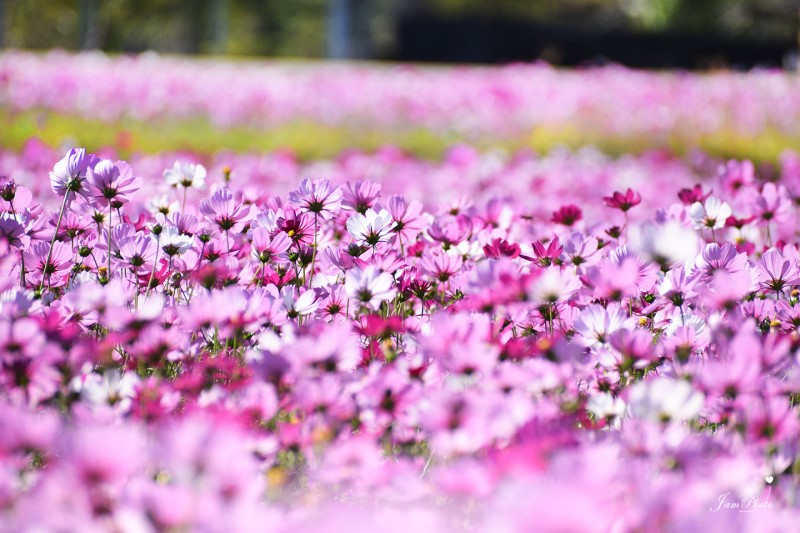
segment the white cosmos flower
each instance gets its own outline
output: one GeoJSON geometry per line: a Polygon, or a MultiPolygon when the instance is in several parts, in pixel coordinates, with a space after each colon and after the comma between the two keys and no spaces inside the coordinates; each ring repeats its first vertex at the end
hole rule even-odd
{"type": "Polygon", "coordinates": [[[606,343],[610,334],[620,329],[628,318],[617,306],[610,310],[598,304],[594,304],[587,307],[578,315],[573,324],[574,330],[582,336],[577,341],[588,347],[594,346],[606,343]]]}
{"type": "Polygon", "coordinates": [[[661,264],[665,263],[670,264],[681,263],[694,258],[699,253],[699,240],[696,232],[675,220],[670,220],[662,224],[647,223],[641,226],[631,226],[630,237],[631,248],[648,256],[655,262],[661,264]]]}
{"type": "Polygon", "coordinates": [[[118,369],[109,369],[101,375],[94,373],[89,373],[83,376],[76,376],[71,383],[71,388],[92,406],[96,407],[109,406],[121,413],[129,411],[132,404],[132,399],[136,394],[136,387],[141,381],[134,372],[122,372],[118,369]]]}
{"type": "Polygon", "coordinates": [[[704,404],[704,395],[693,388],[691,384],[686,381],[667,378],[659,378],[646,382],[639,382],[631,388],[629,398],[629,406],[634,416],[658,422],[679,421],[690,419],[698,415],[704,404]]]}
{"type": "Polygon", "coordinates": [[[347,272],[345,283],[345,289],[348,297],[355,299],[362,304],[374,309],[378,307],[382,301],[391,300],[396,294],[393,277],[389,274],[381,271],[374,265],[368,265],[365,269],[353,268],[347,272]]]}
{"type": "Polygon", "coordinates": [[[568,297],[581,288],[581,281],[573,272],[563,271],[554,268],[547,269],[540,277],[536,279],[528,292],[529,297],[536,302],[554,302],[564,299],[568,297]]]}
{"type": "Polygon", "coordinates": [[[147,207],[150,212],[154,214],[157,213],[163,213],[165,216],[180,209],[180,204],[176,201],[171,201],[167,195],[162,195],[151,198],[147,203],[147,207]]]}
{"type": "Polygon", "coordinates": [[[158,238],[162,250],[169,256],[180,255],[186,252],[193,245],[194,241],[191,236],[181,234],[175,226],[165,226],[162,230],[158,238]]]}
{"type": "Polygon", "coordinates": [[[714,197],[708,197],[704,204],[697,202],[693,203],[689,209],[689,214],[693,222],[695,229],[719,229],[724,227],[726,219],[732,215],[732,210],[729,204],[714,197]]]}
{"type": "Polygon", "coordinates": [[[586,404],[587,410],[595,415],[599,419],[613,418],[621,416],[625,412],[626,404],[621,398],[613,396],[610,392],[601,392],[591,397],[586,404]]]}
{"type": "Polygon", "coordinates": [[[298,296],[296,287],[291,286],[287,286],[280,290],[280,296],[283,300],[283,304],[290,318],[312,314],[318,308],[319,304],[315,291],[308,290],[298,296]]]}
{"type": "Polygon", "coordinates": [[[394,223],[390,213],[384,209],[377,212],[370,208],[364,214],[356,213],[348,218],[346,225],[347,229],[357,242],[371,246],[384,242],[389,240],[394,223]]]}
{"type": "Polygon", "coordinates": [[[199,164],[183,163],[176,161],[172,167],[164,171],[163,176],[168,184],[174,187],[180,186],[186,188],[194,187],[201,190],[205,186],[206,170],[204,166],[199,164]]]}

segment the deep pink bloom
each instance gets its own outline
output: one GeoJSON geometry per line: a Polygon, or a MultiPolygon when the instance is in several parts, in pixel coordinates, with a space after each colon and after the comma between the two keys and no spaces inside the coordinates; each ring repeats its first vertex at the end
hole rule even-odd
{"type": "Polygon", "coordinates": [[[523,255],[522,257],[530,261],[536,261],[540,266],[545,267],[551,266],[560,256],[565,247],[560,245],[559,237],[554,237],[545,248],[544,244],[540,240],[532,243],[533,250],[535,255],[535,259],[523,255]]]}
{"type": "Polygon", "coordinates": [[[276,224],[278,230],[284,233],[296,244],[310,244],[313,242],[314,230],[314,225],[313,218],[306,214],[287,207],[283,212],[283,216],[277,219],[276,224]]]}
{"type": "Polygon", "coordinates": [[[511,243],[503,239],[495,238],[490,244],[484,245],[483,250],[486,256],[486,257],[495,259],[503,256],[513,258],[520,256],[521,250],[519,245],[511,243]]]}
{"type": "Polygon", "coordinates": [[[711,194],[714,191],[704,192],[701,184],[697,184],[692,188],[683,188],[678,192],[678,196],[681,202],[685,205],[691,205],[697,202],[703,203],[711,194]]]}
{"type": "Polygon", "coordinates": [[[641,197],[638,192],[634,191],[629,187],[624,194],[620,192],[616,191],[610,196],[603,197],[604,203],[609,207],[619,209],[624,212],[626,212],[637,205],[641,203],[641,197]]]}
{"type": "Polygon", "coordinates": [[[582,210],[577,206],[573,204],[563,206],[553,213],[551,219],[552,223],[561,224],[568,227],[572,226],[583,218],[582,210]]]}

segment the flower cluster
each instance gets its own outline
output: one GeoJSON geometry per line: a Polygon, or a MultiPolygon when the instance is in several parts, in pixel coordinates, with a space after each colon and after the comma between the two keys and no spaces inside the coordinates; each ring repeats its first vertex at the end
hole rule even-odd
{"type": "Polygon", "coordinates": [[[800,132],[800,81],[778,70],[757,69],[746,73],[721,70],[694,77],[678,73],[637,71],[615,66],[563,70],[543,63],[506,65],[501,67],[422,68],[412,65],[338,65],[330,68],[300,63],[227,62],[210,58],[199,60],[154,54],[107,56],[97,52],[74,54],[57,51],[42,53],[4,51],[0,56],[0,103],[14,110],[47,110],[111,121],[129,117],[140,120],[206,118],[219,127],[241,125],[262,127],[299,121],[344,126],[356,124],[379,130],[419,128],[447,134],[460,133],[466,138],[518,137],[537,129],[566,127],[601,138],[612,136],[624,139],[656,138],[667,144],[676,137],[694,139],[729,128],[744,138],[776,130],[796,138],[800,132]]]}
{"type": "Polygon", "coordinates": [[[0,518],[9,530],[232,531],[334,531],[380,529],[549,531],[790,530],[800,517],[800,422],[797,404],[800,399],[800,253],[797,227],[800,157],[786,152],[780,172],[763,176],[748,162],[699,161],[692,166],[656,153],[614,161],[593,153],[508,156],[456,147],[442,163],[423,162],[390,150],[301,166],[285,153],[190,162],[142,157],[129,164],[73,149],[60,160],[34,143],[21,154],[0,153],[0,283],[0,518]],[[729,502],[766,512],[740,514],[729,502]],[[52,167],[50,188],[39,183],[52,167]]]}

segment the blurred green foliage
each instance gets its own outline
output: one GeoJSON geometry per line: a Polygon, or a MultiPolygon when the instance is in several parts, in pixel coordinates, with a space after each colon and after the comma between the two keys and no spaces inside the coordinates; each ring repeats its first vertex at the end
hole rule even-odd
{"type": "MultiPolygon", "coordinates": [[[[136,52],[148,49],[171,53],[224,53],[234,55],[321,57],[327,54],[327,23],[333,0],[0,0],[0,43],[10,47],[39,49],[57,47],[69,49],[96,48],[114,52],[136,52]]],[[[465,14],[485,16],[525,17],[557,24],[574,24],[598,30],[627,26],[647,30],[670,30],[717,33],[730,36],[766,37],[794,39],[800,30],[800,6],[796,0],[404,0],[343,0],[351,6],[353,32],[363,32],[369,41],[367,57],[390,57],[393,40],[393,24],[401,17],[421,13],[438,13],[446,16],[465,14]]]]}
{"type": "Polygon", "coordinates": [[[203,119],[184,121],[140,121],[128,119],[112,123],[43,111],[12,112],[0,109],[0,146],[19,150],[29,139],[36,137],[51,146],[81,146],[94,151],[103,147],[114,147],[123,158],[135,152],[154,153],[166,151],[185,150],[208,154],[223,150],[239,152],[265,152],[284,149],[293,151],[301,160],[330,158],[348,149],[374,150],[391,144],[417,156],[432,159],[438,158],[454,144],[467,142],[482,150],[498,148],[512,150],[527,148],[544,153],[561,146],[575,149],[591,144],[613,156],[665,148],[679,155],[698,148],[721,157],[775,162],[785,149],[800,151],[800,138],[791,136],[774,129],[766,129],[753,137],[728,129],[723,129],[707,134],[691,136],[676,132],[667,137],[609,135],[603,131],[572,127],[568,123],[558,127],[538,127],[525,134],[506,138],[471,137],[416,128],[381,129],[340,125],[336,126],[310,122],[297,122],[278,125],[266,130],[249,127],[220,128],[203,119]]]}

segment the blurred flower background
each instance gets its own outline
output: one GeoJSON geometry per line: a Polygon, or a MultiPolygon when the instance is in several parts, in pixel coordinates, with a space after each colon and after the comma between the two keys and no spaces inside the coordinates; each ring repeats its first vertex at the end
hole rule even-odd
{"type": "Polygon", "coordinates": [[[796,70],[800,12],[796,2],[780,0],[496,0],[196,0],[0,0],[0,282],[0,529],[11,531],[229,532],[382,531],[791,532],[800,521],[800,82],[796,70]]]}

